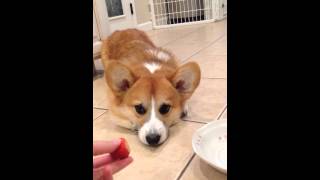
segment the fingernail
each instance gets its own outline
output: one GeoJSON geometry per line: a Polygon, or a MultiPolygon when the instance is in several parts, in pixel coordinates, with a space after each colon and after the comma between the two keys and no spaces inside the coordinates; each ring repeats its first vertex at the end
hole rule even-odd
{"type": "Polygon", "coordinates": [[[133,160],[134,159],[130,156],[126,159],[128,159],[128,161],[132,162],[133,160]]]}

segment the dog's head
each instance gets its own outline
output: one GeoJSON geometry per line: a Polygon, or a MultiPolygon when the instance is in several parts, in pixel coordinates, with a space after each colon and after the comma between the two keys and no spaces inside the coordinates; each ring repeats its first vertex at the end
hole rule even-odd
{"type": "Polygon", "coordinates": [[[145,144],[152,145],[157,145],[162,143],[168,138],[168,128],[180,119],[186,100],[190,98],[193,93],[200,83],[200,69],[197,63],[190,62],[175,69],[161,66],[156,64],[147,64],[141,69],[136,69],[134,70],[118,62],[112,62],[105,68],[105,75],[107,83],[113,94],[116,100],[112,106],[116,106],[113,109],[118,116],[129,121],[137,126],[140,140],[145,144]]]}

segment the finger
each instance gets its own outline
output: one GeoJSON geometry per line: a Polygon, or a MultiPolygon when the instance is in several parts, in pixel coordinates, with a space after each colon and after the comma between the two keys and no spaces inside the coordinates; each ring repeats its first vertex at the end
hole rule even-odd
{"type": "Polygon", "coordinates": [[[106,141],[98,141],[93,143],[93,155],[97,155],[101,154],[110,153],[116,150],[117,146],[118,147],[120,143],[120,139],[116,139],[118,140],[106,141]]]}
{"type": "Polygon", "coordinates": [[[103,155],[99,157],[93,159],[93,168],[98,168],[109,163],[113,162],[113,161],[112,157],[108,154],[107,155],[103,155]]]}
{"type": "Polygon", "coordinates": [[[113,178],[111,172],[107,170],[105,166],[102,166],[102,167],[94,169],[93,170],[93,180],[113,180],[113,178]]]}
{"type": "Polygon", "coordinates": [[[115,161],[107,165],[106,166],[106,171],[111,172],[111,174],[115,174],[116,173],[127,166],[128,165],[133,161],[132,156],[131,158],[130,156],[126,158],[121,160],[115,161]]]}

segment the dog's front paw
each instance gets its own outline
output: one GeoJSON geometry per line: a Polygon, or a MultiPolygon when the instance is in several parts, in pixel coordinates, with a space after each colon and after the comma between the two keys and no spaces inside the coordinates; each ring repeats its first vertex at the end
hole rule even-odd
{"type": "Polygon", "coordinates": [[[190,109],[188,104],[185,104],[185,105],[181,114],[180,118],[183,120],[185,120],[189,118],[189,111],[190,109]]]}
{"type": "Polygon", "coordinates": [[[186,117],[187,117],[187,113],[189,113],[187,111],[183,111],[181,114],[180,118],[183,119],[186,117]]]}

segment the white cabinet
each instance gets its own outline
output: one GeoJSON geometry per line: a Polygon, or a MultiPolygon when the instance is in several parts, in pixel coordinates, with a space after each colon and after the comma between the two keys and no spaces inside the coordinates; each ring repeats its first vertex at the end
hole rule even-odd
{"type": "Polygon", "coordinates": [[[222,2],[223,16],[226,17],[227,15],[227,0],[223,0],[222,2]]]}
{"type": "Polygon", "coordinates": [[[95,14],[95,12],[93,12],[93,57],[95,57],[99,54],[102,42],[101,41],[101,37],[100,35],[98,26],[95,14]]]}
{"type": "Polygon", "coordinates": [[[96,41],[100,41],[100,35],[99,34],[97,21],[95,17],[94,12],[93,13],[93,43],[98,42],[96,41]]]}
{"type": "Polygon", "coordinates": [[[99,31],[98,33],[98,28],[96,20],[94,13],[93,14],[93,43],[94,43],[100,40],[99,31]]]}
{"type": "Polygon", "coordinates": [[[216,20],[220,20],[223,19],[227,17],[227,0],[215,0],[214,7],[215,18],[216,20]]]}

